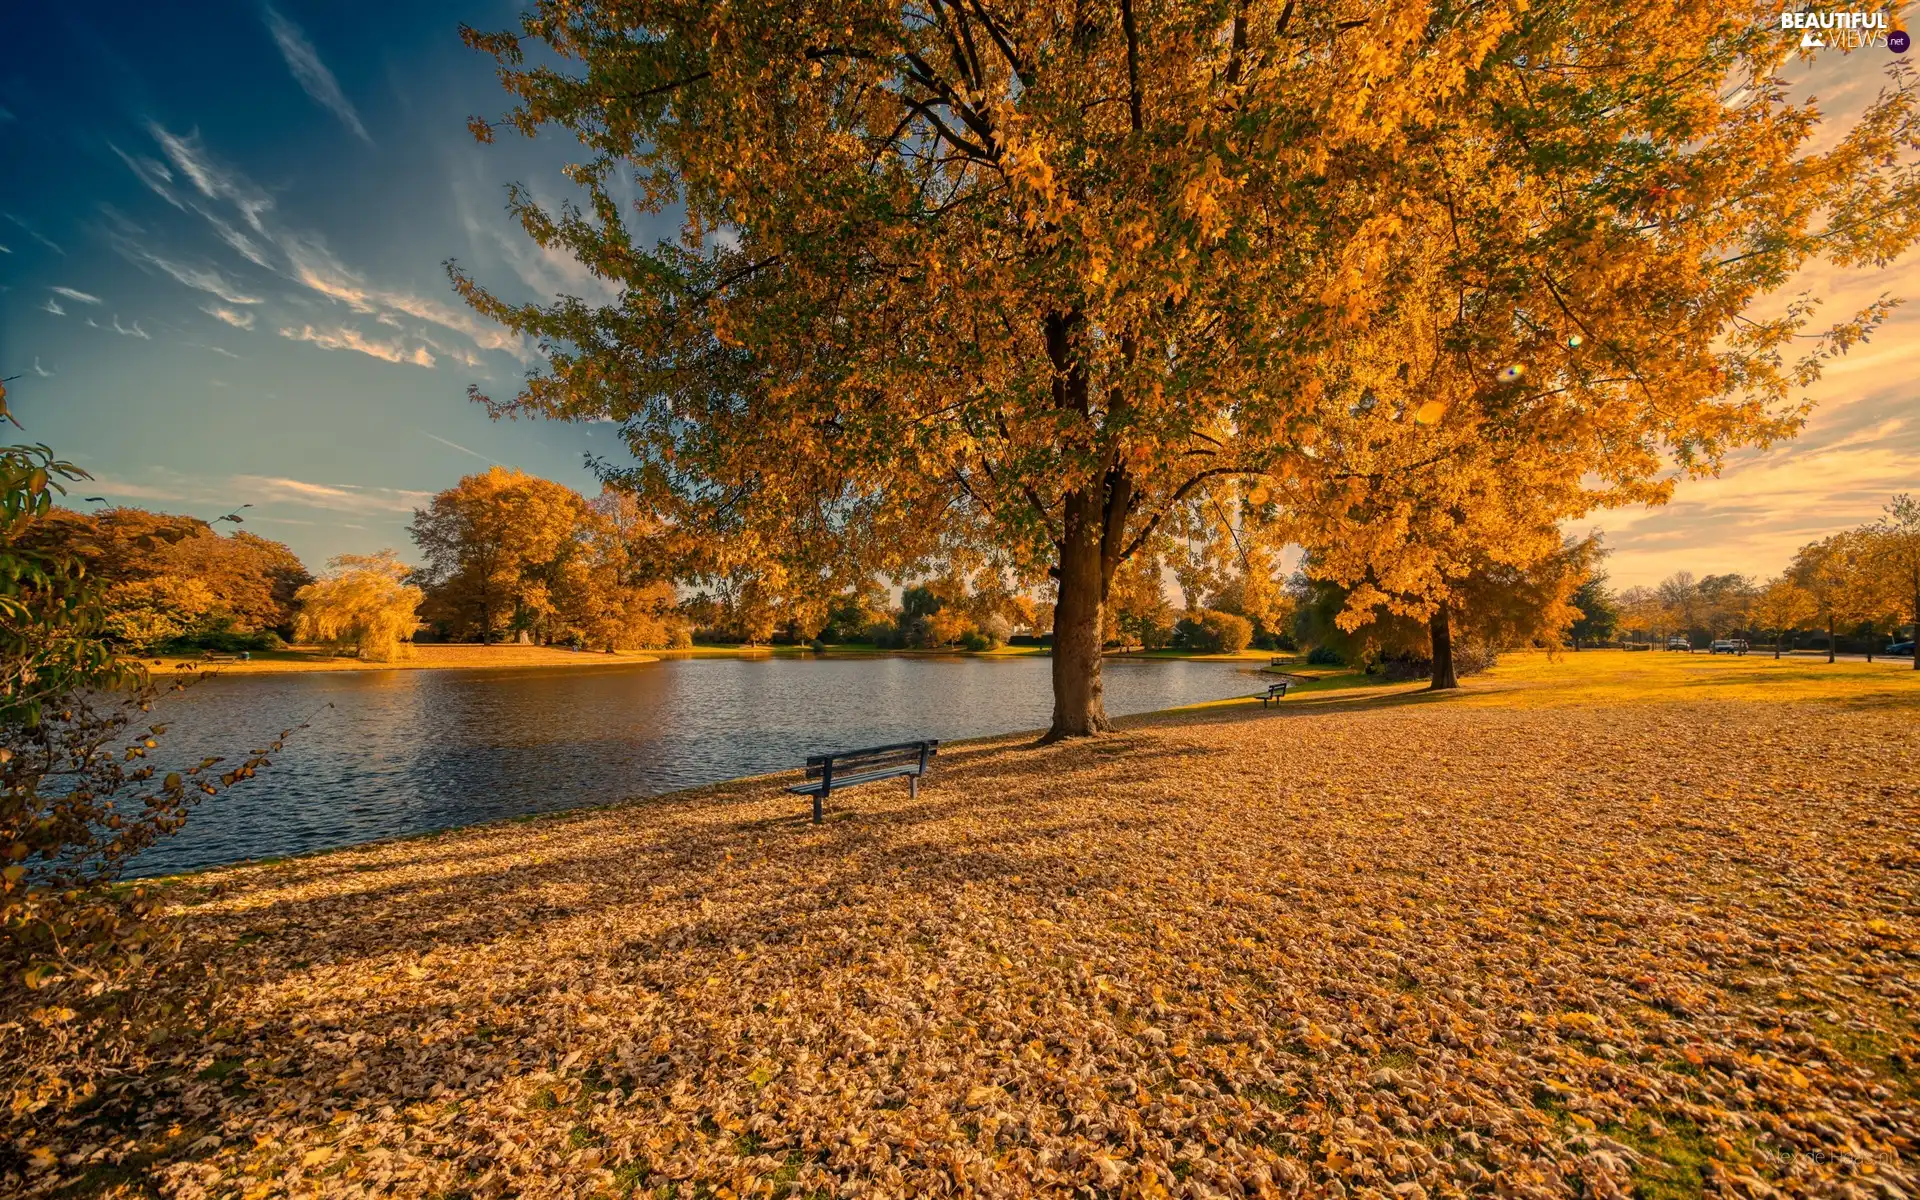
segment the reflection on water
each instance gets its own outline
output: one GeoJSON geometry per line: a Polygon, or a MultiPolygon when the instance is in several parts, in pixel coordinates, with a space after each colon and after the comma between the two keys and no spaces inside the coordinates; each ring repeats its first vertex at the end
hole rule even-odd
{"type": "MultiPolygon", "coordinates": [[[[662,792],[747,775],[797,768],[807,754],[924,737],[952,739],[1044,728],[1051,713],[1048,659],[825,658],[697,659],[586,669],[372,671],[212,678],[164,706],[174,730],[163,743],[167,762],[252,750],[285,727],[313,717],[259,777],[195,812],[185,829],[140,857],[133,874],[152,874],[346,845],[386,837],[662,792]]],[[[1117,716],[1238,695],[1250,685],[1240,668],[1220,663],[1122,661],[1105,664],[1106,707],[1117,716]]]]}

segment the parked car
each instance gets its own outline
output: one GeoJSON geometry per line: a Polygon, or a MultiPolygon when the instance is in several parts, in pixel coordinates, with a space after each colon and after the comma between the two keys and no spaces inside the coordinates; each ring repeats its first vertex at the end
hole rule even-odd
{"type": "Polygon", "coordinates": [[[1889,657],[1914,657],[1916,644],[1914,640],[1908,640],[1903,642],[1897,642],[1890,645],[1885,652],[1889,657]]]}
{"type": "Polygon", "coordinates": [[[1669,651],[1680,650],[1693,652],[1689,637],[1674,635],[1667,639],[1665,648],[1669,651]]]}
{"type": "Polygon", "coordinates": [[[1718,654],[1744,655],[1748,649],[1748,643],[1742,639],[1723,639],[1715,639],[1710,646],[1710,653],[1718,654]]]}

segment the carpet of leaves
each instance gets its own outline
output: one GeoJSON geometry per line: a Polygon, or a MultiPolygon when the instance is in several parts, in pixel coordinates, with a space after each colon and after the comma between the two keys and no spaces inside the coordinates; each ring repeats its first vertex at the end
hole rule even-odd
{"type": "Polygon", "coordinates": [[[1109,739],[1037,749],[1007,741],[944,753],[916,804],[895,784],[846,792],[822,828],[794,820],[805,802],[759,780],[633,807],[458,833],[199,877],[191,927],[236,962],[227,1024],[69,1131],[26,1182],[43,1191],[176,1195],[1361,1197],[1920,1197],[1920,1040],[1914,1031],[1920,955],[1920,781],[1910,751],[1917,709],[1742,701],[1524,710],[1420,703],[1216,711],[1137,725],[1109,739]]]}

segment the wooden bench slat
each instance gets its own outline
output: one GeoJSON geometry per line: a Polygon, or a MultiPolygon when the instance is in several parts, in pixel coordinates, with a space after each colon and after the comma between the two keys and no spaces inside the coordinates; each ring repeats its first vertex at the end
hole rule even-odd
{"type": "MultiPolygon", "coordinates": [[[[916,763],[842,777],[836,773],[832,781],[834,790],[889,778],[920,774],[916,763]]],[[[814,794],[821,791],[821,784],[813,784],[790,787],[786,790],[795,794],[814,794]]]]}

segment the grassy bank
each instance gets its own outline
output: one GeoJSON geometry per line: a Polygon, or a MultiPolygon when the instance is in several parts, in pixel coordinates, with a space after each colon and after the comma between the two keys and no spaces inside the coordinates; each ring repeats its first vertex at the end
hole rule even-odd
{"type": "Polygon", "coordinates": [[[35,1177],[75,1194],[529,1196],[1446,1196],[1911,1196],[1920,1110],[1914,1013],[1920,785],[1905,747],[1920,711],[1913,674],[1871,666],[1586,653],[1516,658],[1453,696],[1335,676],[1266,711],[1248,702],[1128,721],[1115,737],[1042,748],[1006,738],[945,752],[914,803],[893,784],[847,792],[817,829],[778,780],[749,781],[598,811],[195,876],[175,893],[193,936],[232,963],[227,1025],[158,1050],[151,1074],[56,1134],[50,1151],[89,1154],[35,1177]]]}

